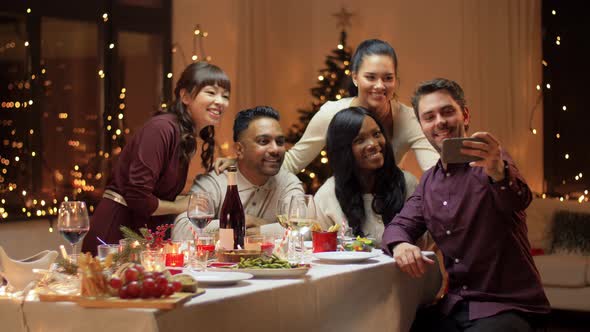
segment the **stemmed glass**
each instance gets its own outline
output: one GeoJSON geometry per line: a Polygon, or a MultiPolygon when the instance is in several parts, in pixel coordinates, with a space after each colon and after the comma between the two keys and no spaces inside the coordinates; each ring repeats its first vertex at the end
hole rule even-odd
{"type": "Polygon", "coordinates": [[[63,237],[72,245],[72,254],[77,254],[76,246],[85,236],[89,230],[89,218],[86,203],[82,201],[65,201],[62,202],[58,211],[58,230],[63,237]]]}
{"type": "Polygon", "coordinates": [[[276,211],[278,223],[283,227],[287,229],[289,229],[288,217],[289,211],[289,207],[291,198],[290,197],[288,198],[280,198],[277,203],[277,211],[276,211]]]}
{"type": "Polygon", "coordinates": [[[187,211],[187,216],[191,222],[199,231],[199,236],[202,236],[204,228],[210,223],[213,218],[215,213],[214,204],[210,192],[193,192],[190,194],[187,211]]]}
{"type": "Polygon", "coordinates": [[[312,195],[304,194],[292,196],[289,206],[288,222],[290,227],[297,232],[296,236],[297,240],[296,240],[301,252],[300,263],[304,264],[305,254],[305,250],[303,234],[307,232],[312,224],[316,222],[316,208],[312,195]]]}
{"type": "Polygon", "coordinates": [[[284,257],[288,260],[292,260],[289,258],[294,256],[294,248],[292,239],[292,230],[289,224],[288,220],[291,197],[284,198],[280,198],[277,202],[276,213],[277,221],[282,227],[286,229],[286,233],[280,243],[277,251],[282,258],[284,254],[284,257]]]}

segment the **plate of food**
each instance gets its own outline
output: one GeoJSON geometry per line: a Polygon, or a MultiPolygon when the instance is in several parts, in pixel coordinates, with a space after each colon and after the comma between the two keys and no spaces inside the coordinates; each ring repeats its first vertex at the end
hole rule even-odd
{"type": "Polygon", "coordinates": [[[263,256],[255,258],[249,258],[243,259],[236,265],[228,267],[222,267],[215,270],[220,270],[247,273],[253,275],[254,277],[271,278],[295,278],[303,276],[309,271],[310,267],[309,265],[291,264],[287,261],[281,259],[275,255],[270,256],[263,256]]]}
{"type": "Polygon", "coordinates": [[[188,273],[201,285],[224,286],[233,285],[243,280],[251,279],[253,276],[252,274],[240,272],[226,272],[224,271],[220,272],[216,271],[212,272],[209,271],[197,272],[189,269],[188,273]]]}
{"type": "Polygon", "coordinates": [[[356,251],[371,252],[375,248],[376,244],[375,239],[357,236],[356,238],[352,238],[346,239],[344,241],[343,247],[345,251],[356,251]]]}
{"type": "Polygon", "coordinates": [[[365,261],[372,258],[378,257],[380,254],[377,252],[353,251],[333,251],[331,252],[324,252],[314,253],[313,257],[322,261],[333,263],[356,263],[365,261]]]}

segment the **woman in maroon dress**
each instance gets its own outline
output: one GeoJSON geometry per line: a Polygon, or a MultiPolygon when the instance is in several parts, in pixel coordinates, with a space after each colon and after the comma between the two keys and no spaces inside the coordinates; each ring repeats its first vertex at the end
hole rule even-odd
{"type": "Polygon", "coordinates": [[[217,66],[203,62],[190,64],[183,72],[175,88],[175,99],[169,112],[158,112],[138,131],[123,149],[113,170],[110,180],[90,222],[90,230],[83,242],[82,251],[96,254],[98,237],[108,243],[117,243],[122,237],[120,226],[124,225],[136,231],[143,226],[153,230],[159,225],[173,222],[175,216],[186,210],[187,196],[179,196],[185,184],[189,163],[196,150],[196,134],[204,140],[201,156],[202,164],[207,171],[211,169],[214,147],[214,125],[218,124],[221,116],[229,104],[230,82],[226,74],[217,66]]]}

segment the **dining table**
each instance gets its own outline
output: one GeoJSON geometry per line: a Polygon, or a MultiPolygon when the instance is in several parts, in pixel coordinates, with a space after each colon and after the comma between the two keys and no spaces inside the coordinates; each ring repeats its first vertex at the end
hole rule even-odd
{"type": "Polygon", "coordinates": [[[139,331],[143,332],[214,331],[228,332],[245,331],[408,331],[419,307],[433,303],[441,284],[441,275],[437,264],[427,265],[425,274],[417,279],[408,275],[397,267],[393,258],[375,250],[376,257],[360,262],[334,262],[312,259],[309,271],[303,277],[291,278],[255,278],[241,281],[231,286],[216,286],[200,285],[204,293],[171,310],[118,308],[84,308],[72,302],[41,302],[30,294],[26,299],[16,296],[0,296],[0,331],[13,332],[48,332],[139,331]]]}

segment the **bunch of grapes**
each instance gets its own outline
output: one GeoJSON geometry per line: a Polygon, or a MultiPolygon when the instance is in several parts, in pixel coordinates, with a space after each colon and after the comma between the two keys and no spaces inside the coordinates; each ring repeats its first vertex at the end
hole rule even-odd
{"type": "Polygon", "coordinates": [[[119,299],[132,299],[143,298],[141,299],[168,297],[182,288],[182,284],[178,281],[170,281],[160,272],[146,272],[142,266],[137,264],[126,269],[121,277],[114,277],[110,279],[110,286],[118,292],[119,299]]]}

